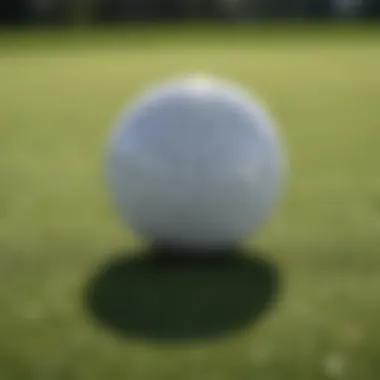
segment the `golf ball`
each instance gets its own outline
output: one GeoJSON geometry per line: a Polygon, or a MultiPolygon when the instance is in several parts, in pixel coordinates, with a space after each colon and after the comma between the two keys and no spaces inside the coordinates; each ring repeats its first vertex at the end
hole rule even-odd
{"type": "Polygon", "coordinates": [[[207,77],[191,76],[156,85],[148,90],[123,112],[112,135],[108,151],[107,172],[108,182],[112,200],[125,222],[141,235],[151,240],[179,246],[199,248],[217,248],[240,242],[257,231],[271,214],[281,192],[284,169],[284,157],[275,124],[264,107],[237,85],[228,82],[207,77]]]}

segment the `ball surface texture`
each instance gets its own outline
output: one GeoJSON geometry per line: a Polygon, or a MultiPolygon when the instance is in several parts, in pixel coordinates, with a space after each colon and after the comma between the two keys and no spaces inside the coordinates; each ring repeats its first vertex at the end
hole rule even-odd
{"type": "Polygon", "coordinates": [[[108,183],[114,205],[129,226],[147,239],[185,247],[214,248],[236,243],[256,232],[271,214],[281,191],[284,169],[284,158],[275,125],[265,108],[238,86],[219,80],[194,76],[167,82],[151,88],[123,113],[116,126],[109,145],[107,167],[108,183]]]}

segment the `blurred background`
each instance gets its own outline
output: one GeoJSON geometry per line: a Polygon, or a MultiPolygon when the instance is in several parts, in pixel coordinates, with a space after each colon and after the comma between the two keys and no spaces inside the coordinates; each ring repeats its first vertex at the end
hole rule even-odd
{"type": "Polygon", "coordinates": [[[9,0],[2,0],[0,7],[0,22],[6,24],[24,23],[31,24],[60,24],[93,23],[109,21],[141,20],[145,21],[207,19],[222,19],[226,20],[307,18],[314,19],[349,18],[371,19],[370,18],[380,17],[380,2],[376,0],[290,0],[285,2],[280,0],[144,0],[9,0]]]}
{"type": "Polygon", "coordinates": [[[380,380],[380,168],[380,24],[380,0],[0,0],[0,211],[0,380],[17,380],[345,380],[380,380]],[[117,114],[144,88],[159,80],[196,71],[236,81],[267,104],[277,122],[289,161],[288,180],[283,202],[265,228],[247,240],[247,261],[238,266],[159,267],[140,260],[142,241],[122,223],[110,205],[104,177],[106,147],[117,114]]]}

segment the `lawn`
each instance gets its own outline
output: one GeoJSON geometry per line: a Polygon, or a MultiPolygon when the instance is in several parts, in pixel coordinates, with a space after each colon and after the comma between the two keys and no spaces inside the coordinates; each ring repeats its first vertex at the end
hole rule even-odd
{"type": "Polygon", "coordinates": [[[0,45],[0,379],[9,380],[297,380],[378,380],[380,343],[380,137],[380,30],[375,27],[235,27],[228,28],[165,28],[51,31],[1,31],[0,45]],[[286,195],[273,220],[247,244],[251,257],[244,266],[190,265],[186,267],[144,264],[136,257],[141,242],[130,232],[126,231],[109,205],[103,174],[106,143],[113,121],[122,107],[146,85],[169,76],[195,71],[208,72],[241,82],[267,103],[279,122],[289,156],[290,169],[286,195]],[[105,323],[89,305],[95,289],[103,295],[103,309],[114,307],[119,322],[105,323]]]}

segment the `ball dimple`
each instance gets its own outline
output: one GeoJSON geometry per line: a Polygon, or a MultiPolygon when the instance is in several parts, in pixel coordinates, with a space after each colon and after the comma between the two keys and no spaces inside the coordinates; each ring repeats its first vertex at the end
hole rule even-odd
{"type": "Polygon", "coordinates": [[[109,185],[114,203],[126,222],[133,228],[149,239],[169,242],[177,245],[198,246],[215,246],[233,243],[256,231],[270,215],[279,195],[283,174],[283,158],[274,124],[265,109],[240,88],[228,83],[200,76],[194,76],[158,85],[139,98],[135,104],[126,111],[117,126],[109,147],[108,173],[109,185]]]}

